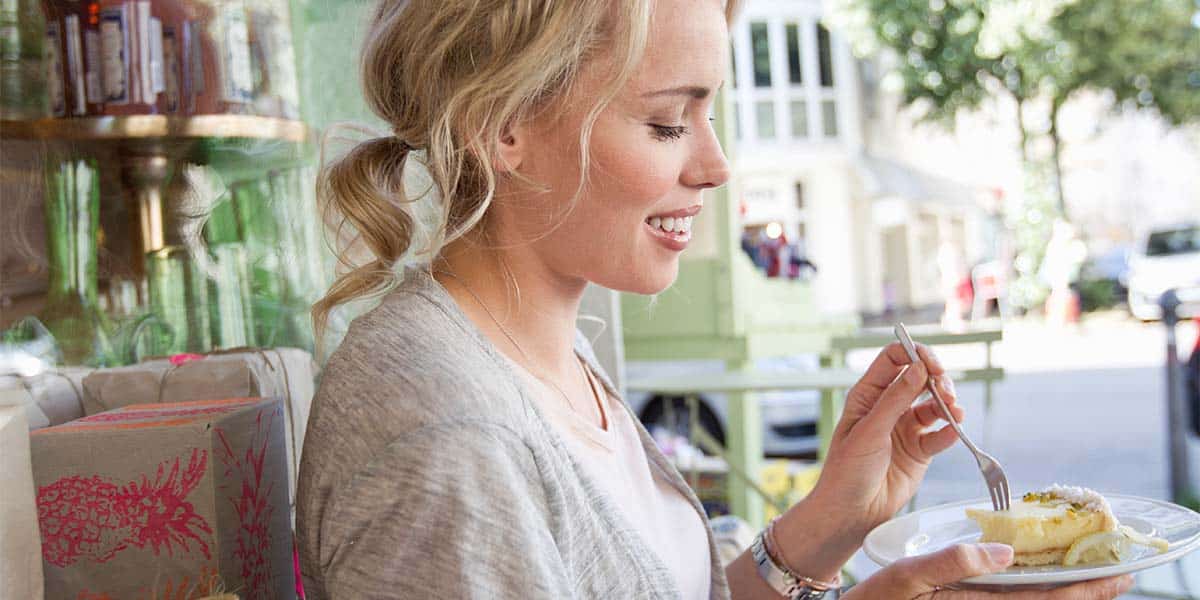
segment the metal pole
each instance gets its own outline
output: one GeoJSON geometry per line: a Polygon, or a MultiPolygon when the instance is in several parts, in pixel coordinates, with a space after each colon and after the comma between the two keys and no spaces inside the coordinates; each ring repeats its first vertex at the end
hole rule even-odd
{"type": "Polygon", "coordinates": [[[1186,426],[1186,408],[1184,402],[1184,385],[1177,347],[1176,327],[1179,321],[1178,309],[1182,303],[1176,290],[1169,290],[1161,296],[1159,303],[1162,310],[1163,322],[1167,329],[1167,417],[1169,473],[1172,501],[1181,504],[1193,502],[1195,498],[1190,489],[1186,426]]]}

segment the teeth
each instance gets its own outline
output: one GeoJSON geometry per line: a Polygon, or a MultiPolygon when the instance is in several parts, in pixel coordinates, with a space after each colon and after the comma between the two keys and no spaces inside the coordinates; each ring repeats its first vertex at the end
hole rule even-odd
{"type": "Polygon", "coordinates": [[[660,229],[672,233],[682,234],[691,232],[692,229],[693,217],[652,217],[646,221],[651,227],[660,229]]]}

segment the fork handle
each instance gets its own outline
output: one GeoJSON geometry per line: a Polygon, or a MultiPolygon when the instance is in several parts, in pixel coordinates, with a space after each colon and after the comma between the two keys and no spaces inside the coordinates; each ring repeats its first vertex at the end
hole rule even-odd
{"type": "MultiPolygon", "coordinates": [[[[931,377],[926,380],[926,389],[936,401],[945,419],[953,428],[959,437],[979,461],[981,451],[972,442],[954,418],[947,405],[936,388],[933,378],[931,377]]],[[[895,334],[908,355],[913,365],[923,362],[916,350],[915,345],[903,324],[899,322],[894,328],[895,334]]]]}

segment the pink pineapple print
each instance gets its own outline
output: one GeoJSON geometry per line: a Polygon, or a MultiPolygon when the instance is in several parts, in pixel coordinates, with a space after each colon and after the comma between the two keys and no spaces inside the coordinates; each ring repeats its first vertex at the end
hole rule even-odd
{"type": "Polygon", "coordinates": [[[271,544],[270,526],[275,507],[270,502],[274,482],[265,481],[265,463],[273,412],[264,424],[263,415],[264,411],[260,411],[256,420],[256,431],[240,456],[227,438],[224,431],[218,428],[217,434],[221,442],[218,452],[225,469],[225,480],[236,482],[240,487],[240,493],[231,496],[239,521],[234,555],[241,566],[241,574],[245,586],[245,597],[258,599],[272,597],[270,556],[271,544]]]}
{"type": "Polygon", "coordinates": [[[176,545],[184,552],[190,551],[189,541],[195,542],[206,558],[211,558],[209,547],[205,540],[213,531],[186,498],[204,475],[208,452],[194,448],[186,466],[181,468],[181,457],[159,463],[153,482],[145,476],[121,486],[99,476],[68,476],[38,489],[37,504],[44,559],[51,564],[64,568],[83,558],[103,563],[130,546],[152,549],[156,555],[165,550],[171,556],[176,545]]]}

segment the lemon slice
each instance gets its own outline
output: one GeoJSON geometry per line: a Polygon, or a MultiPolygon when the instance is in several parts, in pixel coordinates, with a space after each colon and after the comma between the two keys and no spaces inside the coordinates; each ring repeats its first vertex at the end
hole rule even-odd
{"type": "Polygon", "coordinates": [[[1160,553],[1165,552],[1169,549],[1169,543],[1164,539],[1143,534],[1128,526],[1119,526],[1119,531],[1126,535],[1133,543],[1140,545],[1151,547],[1159,551],[1160,553]]]}
{"type": "Polygon", "coordinates": [[[1127,526],[1120,526],[1118,530],[1091,534],[1076,540],[1066,552],[1063,561],[1064,566],[1073,566],[1083,564],[1115,564],[1121,562],[1128,554],[1134,544],[1151,547],[1163,553],[1169,548],[1169,544],[1163,539],[1142,534],[1127,526]]]}

